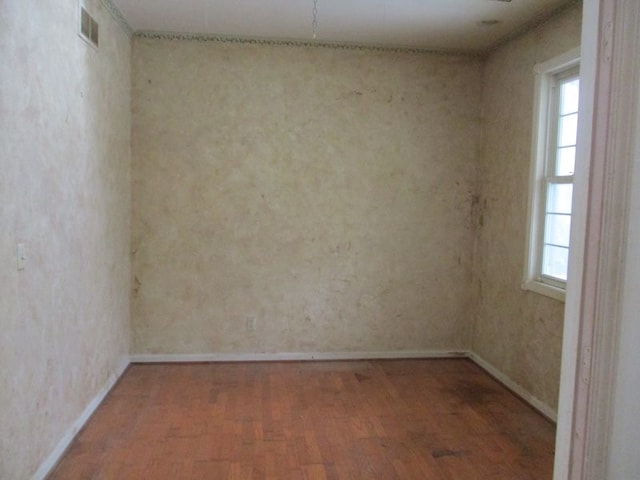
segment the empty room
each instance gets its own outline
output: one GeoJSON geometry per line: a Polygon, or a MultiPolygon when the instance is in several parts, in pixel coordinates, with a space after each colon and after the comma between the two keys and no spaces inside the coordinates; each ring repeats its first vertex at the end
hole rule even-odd
{"type": "Polygon", "coordinates": [[[0,480],[48,479],[622,479],[640,478],[638,455],[638,321],[640,175],[636,167],[639,152],[640,6],[635,1],[559,0],[280,0],[275,2],[204,0],[0,0],[0,322],[0,480]]]}

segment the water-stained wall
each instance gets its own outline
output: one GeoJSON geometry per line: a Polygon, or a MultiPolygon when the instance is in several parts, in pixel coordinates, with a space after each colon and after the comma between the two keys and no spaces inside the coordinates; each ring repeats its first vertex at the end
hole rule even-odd
{"type": "Polygon", "coordinates": [[[162,353],[360,351],[461,349],[470,346],[470,294],[473,233],[470,215],[480,131],[481,60],[470,57],[404,52],[136,38],[133,51],[133,222],[132,249],[134,253],[133,336],[132,353],[162,353]],[[247,332],[247,321],[254,318],[256,330],[247,332]]]}
{"type": "Polygon", "coordinates": [[[6,1],[0,2],[0,225],[0,426],[0,478],[29,478],[129,353],[129,291],[134,316],[132,353],[289,352],[471,349],[547,404],[556,405],[563,303],[521,289],[533,102],[533,65],[579,45],[580,13],[578,6],[498,49],[486,59],[405,52],[137,38],[134,43],[133,99],[130,90],[130,41],[97,0],[87,2],[100,23],[100,49],[92,49],[76,36],[77,1],[6,1]],[[18,243],[26,245],[26,269],[17,272],[15,250],[18,243]],[[130,289],[129,247],[134,261],[134,282],[130,289]],[[130,177],[130,146],[135,150],[130,177]],[[255,318],[255,331],[246,327],[255,318]]]}
{"type": "Polygon", "coordinates": [[[521,288],[524,268],[524,255],[527,231],[527,209],[531,155],[534,88],[534,66],[580,45],[581,19],[581,5],[577,4],[534,30],[504,45],[489,56],[484,71],[482,152],[479,163],[477,211],[478,227],[475,263],[474,289],[475,321],[472,350],[533,395],[555,410],[557,404],[563,324],[564,303],[521,288]]]}
{"type": "Polygon", "coordinates": [[[0,479],[30,479],[111,376],[118,372],[129,351],[130,123],[130,40],[98,0],[85,2],[100,24],[100,47],[96,51],[77,36],[77,0],[1,0],[0,11],[0,259],[0,479]],[[25,244],[25,270],[17,271],[16,244],[25,244]]]}

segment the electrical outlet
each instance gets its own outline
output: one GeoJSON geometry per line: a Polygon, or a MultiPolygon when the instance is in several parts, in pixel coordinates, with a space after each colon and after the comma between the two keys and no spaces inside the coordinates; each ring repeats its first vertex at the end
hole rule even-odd
{"type": "Polygon", "coordinates": [[[24,270],[26,261],[25,245],[22,243],[18,243],[16,247],[16,260],[17,270],[19,271],[24,270]]]}
{"type": "Polygon", "coordinates": [[[246,331],[251,332],[255,331],[256,327],[256,317],[254,316],[247,316],[246,319],[246,331]]]}

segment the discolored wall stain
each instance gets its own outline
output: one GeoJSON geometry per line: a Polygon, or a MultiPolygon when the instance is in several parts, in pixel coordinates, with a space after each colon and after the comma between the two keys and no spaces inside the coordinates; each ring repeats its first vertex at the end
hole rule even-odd
{"type": "Polygon", "coordinates": [[[470,341],[470,293],[473,226],[469,220],[480,133],[481,60],[463,56],[135,38],[133,52],[133,243],[136,292],[132,305],[133,353],[360,351],[468,348],[470,341]],[[247,317],[256,317],[256,331],[246,332],[247,317]]]}
{"type": "Polygon", "coordinates": [[[474,310],[475,320],[472,350],[545,404],[556,410],[559,384],[564,307],[562,302],[522,289],[527,228],[527,208],[531,155],[534,88],[534,66],[580,45],[581,23],[581,3],[576,4],[532,31],[506,44],[489,56],[484,72],[483,109],[483,145],[478,168],[477,230],[474,283],[474,310]]]}
{"type": "Polygon", "coordinates": [[[130,237],[130,61],[131,49],[130,40],[99,0],[87,0],[82,2],[99,23],[100,46],[97,50],[87,45],[77,34],[78,1],[31,0],[1,0],[0,5],[0,215],[0,405],[0,479],[30,479],[110,379],[119,372],[129,353],[130,237]],[[16,271],[15,250],[17,242],[25,245],[27,259],[24,270],[16,271]]]}

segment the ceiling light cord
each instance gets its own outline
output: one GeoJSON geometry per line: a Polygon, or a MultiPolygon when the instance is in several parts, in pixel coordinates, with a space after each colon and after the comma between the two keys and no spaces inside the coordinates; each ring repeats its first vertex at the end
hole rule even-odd
{"type": "Polygon", "coordinates": [[[312,11],[313,17],[312,23],[313,37],[314,41],[317,37],[317,27],[318,23],[317,20],[317,16],[318,12],[317,5],[318,0],[313,0],[313,7],[312,11]]]}

